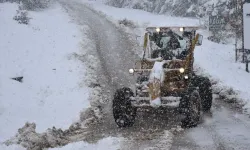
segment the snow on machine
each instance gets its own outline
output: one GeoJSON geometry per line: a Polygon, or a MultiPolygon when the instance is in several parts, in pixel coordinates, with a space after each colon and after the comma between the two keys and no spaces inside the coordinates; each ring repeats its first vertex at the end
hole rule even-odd
{"type": "Polygon", "coordinates": [[[113,101],[113,114],[116,124],[120,127],[128,127],[133,125],[135,121],[137,108],[146,106],[153,107],[177,107],[180,113],[184,116],[182,120],[182,126],[187,127],[196,126],[199,122],[201,118],[201,112],[209,111],[212,104],[212,93],[210,80],[208,78],[196,75],[193,71],[194,53],[195,46],[200,46],[202,43],[203,36],[199,34],[195,34],[199,27],[148,27],[144,36],[143,58],[141,60],[137,61],[134,68],[128,71],[137,78],[134,91],[131,89],[126,87],[116,90],[113,101]]]}

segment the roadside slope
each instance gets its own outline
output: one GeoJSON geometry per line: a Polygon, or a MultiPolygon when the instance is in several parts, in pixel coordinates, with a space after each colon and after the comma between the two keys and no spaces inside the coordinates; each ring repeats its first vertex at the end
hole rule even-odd
{"type": "Polygon", "coordinates": [[[18,8],[17,3],[0,3],[0,16],[1,20],[0,25],[1,30],[0,39],[0,48],[1,52],[0,59],[0,143],[15,135],[19,128],[23,126],[27,122],[32,122],[36,123],[36,128],[37,132],[43,132],[48,128],[54,126],[64,129],[68,128],[72,123],[79,120],[79,114],[82,109],[90,106],[88,100],[90,89],[84,83],[85,67],[80,60],[75,59],[73,53],[79,51],[79,47],[80,35],[76,25],[71,23],[69,17],[57,3],[44,11],[34,12],[29,12],[28,17],[32,18],[29,25],[19,24],[13,18],[18,8]],[[23,76],[23,82],[21,83],[10,79],[19,76],[23,76]]]}

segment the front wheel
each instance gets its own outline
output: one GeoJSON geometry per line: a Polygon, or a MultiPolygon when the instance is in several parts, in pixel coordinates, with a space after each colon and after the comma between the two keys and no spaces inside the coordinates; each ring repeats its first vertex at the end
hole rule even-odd
{"type": "Polygon", "coordinates": [[[193,127],[197,126],[200,120],[201,116],[201,99],[198,91],[196,90],[194,90],[189,93],[189,94],[184,96],[182,100],[186,102],[186,111],[184,113],[185,117],[182,121],[182,127],[193,127]]]}
{"type": "Polygon", "coordinates": [[[127,88],[121,88],[123,89],[118,89],[115,93],[113,101],[113,114],[116,124],[120,127],[128,127],[133,125],[135,121],[136,113],[136,108],[132,106],[130,97],[131,97],[134,95],[131,89],[127,88]]]}

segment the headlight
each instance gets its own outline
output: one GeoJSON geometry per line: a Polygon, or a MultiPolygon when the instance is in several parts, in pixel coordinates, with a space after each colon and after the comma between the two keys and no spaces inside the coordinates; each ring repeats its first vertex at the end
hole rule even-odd
{"type": "Polygon", "coordinates": [[[185,75],[184,78],[185,79],[187,80],[189,78],[188,75],[185,75]]]}
{"type": "Polygon", "coordinates": [[[156,32],[160,32],[160,28],[156,28],[156,32]]]}
{"type": "Polygon", "coordinates": [[[129,73],[132,74],[134,73],[134,69],[129,69],[129,73]]]}
{"type": "Polygon", "coordinates": [[[179,69],[180,73],[184,73],[185,69],[183,68],[181,68],[179,69]]]}

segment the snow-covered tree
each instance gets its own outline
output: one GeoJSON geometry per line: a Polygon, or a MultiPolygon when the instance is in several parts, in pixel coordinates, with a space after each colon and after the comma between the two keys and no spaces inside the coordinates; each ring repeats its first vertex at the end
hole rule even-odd
{"type": "Polygon", "coordinates": [[[47,8],[49,6],[50,0],[20,0],[24,9],[29,10],[34,10],[47,8]]]}

